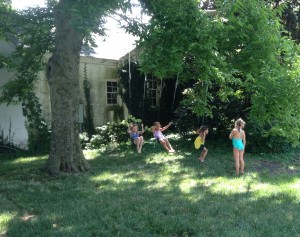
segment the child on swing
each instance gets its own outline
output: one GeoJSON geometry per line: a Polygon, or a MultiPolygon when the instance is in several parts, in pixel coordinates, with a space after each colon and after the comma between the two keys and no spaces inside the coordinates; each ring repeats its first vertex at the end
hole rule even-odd
{"type": "Polygon", "coordinates": [[[128,131],[127,131],[130,135],[130,137],[132,141],[133,144],[136,145],[137,152],[141,154],[142,148],[144,141],[142,134],[144,133],[144,128],[142,123],[141,126],[142,130],[140,131],[138,131],[138,126],[137,124],[133,124],[128,127],[128,131]]]}
{"type": "Polygon", "coordinates": [[[196,149],[199,149],[201,153],[199,158],[197,159],[203,163],[208,152],[208,149],[204,146],[206,135],[208,134],[208,130],[209,131],[207,126],[204,125],[200,127],[201,128],[197,130],[198,135],[199,134],[194,143],[196,149]]]}
{"type": "Polygon", "coordinates": [[[162,128],[160,122],[154,122],[153,127],[152,125],[152,130],[154,138],[159,142],[168,153],[174,153],[175,151],[171,145],[168,140],[162,133],[164,131],[169,128],[172,124],[171,122],[167,125],[163,127],[162,128]]]}

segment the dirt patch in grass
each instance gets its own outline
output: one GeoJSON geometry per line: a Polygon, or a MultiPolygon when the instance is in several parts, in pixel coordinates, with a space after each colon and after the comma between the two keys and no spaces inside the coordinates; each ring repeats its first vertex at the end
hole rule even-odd
{"type": "MultiPolygon", "coordinates": [[[[24,221],[28,221],[36,216],[34,215],[26,215],[20,218],[24,221]]],[[[1,236],[0,235],[0,237],[1,237],[1,236]]]]}
{"type": "Polygon", "coordinates": [[[293,174],[294,173],[300,173],[300,167],[297,165],[290,165],[290,166],[279,162],[273,161],[257,161],[252,165],[252,169],[255,171],[260,172],[264,172],[266,171],[272,174],[287,173],[293,174]]]}

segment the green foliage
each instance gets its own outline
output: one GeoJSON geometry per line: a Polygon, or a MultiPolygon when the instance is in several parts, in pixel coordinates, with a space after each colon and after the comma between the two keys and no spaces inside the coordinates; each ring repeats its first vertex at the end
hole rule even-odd
{"type": "Polygon", "coordinates": [[[299,51],[292,41],[282,36],[282,26],[279,18],[284,10],[282,7],[274,8],[262,1],[258,0],[216,1],[217,15],[212,18],[208,17],[196,7],[196,1],[175,1],[164,3],[160,1],[144,2],[152,18],[150,22],[141,35],[143,42],[139,45],[143,48],[142,55],[142,70],[161,76],[171,75],[179,72],[181,81],[192,81],[191,86],[186,88],[182,108],[189,108],[199,117],[205,117],[208,122],[221,133],[226,133],[230,126],[230,120],[242,117],[254,124],[253,128],[262,128],[247,132],[252,133],[259,132],[254,135],[265,139],[269,138],[268,146],[276,148],[277,144],[299,145],[299,111],[299,51]],[[278,143],[271,141],[278,138],[278,143]],[[171,36],[176,35],[175,39],[171,36]]]}
{"type": "Polygon", "coordinates": [[[0,153],[15,151],[16,151],[16,149],[13,142],[14,134],[11,130],[11,125],[12,127],[11,120],[9,125],[8,132],[8,133],[5,137],[3,129],[0,126],[0,153]]]}
{"type": "MultiPolygon", "coordinates": [[[[100,149],[98,148],[104,147],[110,144],[120,144],[128,142],[130,140],[129,135],[127,132],[129,124],[135,123],[139,125],[139,126],[141,130],[141,125],[142,121],[130,115],[127,119],[120,122],[110,122],[105,125],[98,127],[96,127],[95,132],[96,134],[91,137],[90,142],[87,138],[87,137],[86,133],[81,134],[80,136],[82,147],[85,148],[100,149]]],[[[144,136],[149,138],[151,133],[149,128],[145,127],[145,131],[144,136]]]]}
{"type": "Polygon", "coordinates": [[[138,118],[141,118],[144,124],[150,126],[157,120],[167,124],[172,117],[173,113],[178,106],[181,98],[181,88],[176,89],[176,77],[166,78],[162,80],[148,73],[146,79],[144,74],[140,71],[140,64],[136,62],[131,62],[130,67],[131,80],[129,83],[129,66],[127,61],[119,71],[120,78],[119,85],[119,92],[122,99],[126,105],[131,115],[138,118]],[[153,96],[149,90],[149,80],[154,80],[157,86],[157,93],[159,93],[159,97],[156,97],[158,104],[154,106],[151,102],[150,96],[153,96]]]}
{"type": "Polygon", "coordinates": [[[91,101],[90,90],[90,85],[87,79],[87,72],[86,65],[85,63],[84,70],[84,80],[83,84],[84,90],[85,100],[85,111],[84,124],[84,128],[87,132],[89,138],[91,138],[95,131],[93,119],[93,110],[91,101]]]}
{"type": "MultiPolygon", "coordinates": [[[[130,2],[117,0],[109,1],[100,1],[87,2],[79,1],[48,1],[48,8],[31,8],[21,11],[14,12],[10,7],[10,1],[1,1],[0,22],[0,38],[5,40],[14,42],[16,46],[16,50],[12,55],[6,56],[0,55],[1,61],[0,67],[5,67],[16,72],[16,77],[5,85],[2,89],[1,93],[0,102],[4,103],[22,103],[23,113],[28,119],[28,127],[33,131],[29,131],[29,135],[34,137],[29,138],[31,148],[35,142],[39,145],[39,138],[45,134],[45,131],[40,131],[40,127],[43,126],[41,115],[41,110],[39,102],[34,93],[33,87],[37,80],[37,73],[45,68],[45,63],[43,59],[46,52],[52,52],[60,47],[58,44],[56,48],[53,46],[60,43],[54,42],[54,37],[57,36],[55,29],[55,18],[59,16],[58,11],[63,14],[70,17],[68,18],[69,22],[84,41],[84,46],[95,45],[93,40],[92,33],[97,33],[104,36],[104,18],[114,10],[121,9],[124,11],[131,6],[130,2]]],[[[93,127],[89,118],[88,125],[89,134],[93,134],[93,127]]],[[[91,110],[86,114],[91,115],[91,110]]]]}
{"type": "Polygon", "coordinates": [[[273,135],[264,135],[267,133],[271,130],[270,125],[264,124],[260,124],[259,122],[255,121],[254,122],[250,121],[249,122],[246,126],[247,126],[246,131],[250,131],[248,132],[247,133],[247,152],[254,153],[252,154],[269,153],[277,153],[279,154],[283,153],[287,154],[293,150],[293,149],[290,142],[288,142],[285,136],[273,135]]]}
{"type": "MultiPolygon", "coordinates": [[[[204,117],[223,133],[228,129],[231,120],[241,116],[254,124],[248,132],[263,138],[277,139],[282,143],[298,145],[300,127],[299,120],[299,49],[287,38],[282,37],[283,31],[280,19],[286,10],[282,7],[274,7],[268,3],[275,1],[245,0],[214,1],[206,1],[200,8],[198,0],[141,1],[143,11],[151,17],[149,24],[141,24],[122,15],[128,25],[125,29],[141,37],[137,44],[141,49],[141,72],[160,78],[172,78],[178,74],[181,83],[188,83],[184,87],[187,92],[182,104],[183,109],[190,109],[199,117],[204,117]],[[209,17],[201,9],[205,4],[210,7],[216,6],[218,14],[214,17],[209,17]]],[[[32,9],[18,13],[12,12],[6,4],[1,10],[0,37],[8,39],[13,35],[18,39],[17,51],[11,58],[1,57],[1,67],[7,65],[10,69],[17,68],[17,81],[9,83],[3,90],[2,102],[22,101],[27,116],[33,116],[32,121],[39,121],[40,108],[36,99],[32,93],[33,84],[36,79],[36,73],[43,65],[41,61],[42,55],[48,50],[53,51],[54,12],[57,8],[69,15],[71,23],[84,41],[84,45],[95,45],[91,33],[104,34],[103,24],[104,17],[121,8],[123,14],[131,5],[130,1],[75,1],[49,1],[49,8],[42,10],[32,9]]],[[[136,87],[137,100],[133,102],[126,102],[132,114],[143,119],[145,112],[141,107],[149,108],[147,119],[160,119],[161,114],[168,114],[167,109],[171,107],[166,101],[170,96],[162,97],[160,105],[151,111],[150,106],[141,105],[144,76],[140,73],[132,87],[136,87]]],[[[299,6],[292,1],[287,1],[287,9],[292,8],[293,16],[298,17],[299,6]]],[[[298,30],[293,29],[294,38],[298,30]]],[[[40,123],[32,122],[37,128],[40,123]]],[[[129,93],[124,83],[125,93],[129,93]]],[[[291,22],[291,17],[286,23],[291,22]]]]}
{"type": "Polygon", "coordinates": [[[35,153],[48,153],[50,148],[51,132],[49,127],[45,122],[41,122],[38,128],[38,130],[34,129],[28,129],[28,147],[30,152],[35,153]]]}
{"type": "MultiPolygon", "coordinates": [[[[285,27],[285,29],[288,31],[284,33],[291,36],[292,38],[298,42],[299,45],[300,41],[300,2],[295,0],[285,0],[283,5],[285,6],[282,16],[281,14],[281,18],[285,27]]],[[[278,4],[275,4],[275,8],[278,7],[278,4]]]]}
{"type": "Polygon", "coordinates": [[[79,137],[82,149],[87,149],[85,148],[90,147],[90,139],[87,132],[83,132],[79,134],[79,137]]]}
{"type": "MultiPolygon", "coordinates": [[[[215,41],[208,29],[210,27],[208,18],[203,12],[198,9],[196,1],[189,0],[187,1],[173,0],[171,1],[148,1],[143,2],[148,10],[148,14],[153,16],[148,24],[139,35],[142,39],[139,45],[142,48],[143,52],[141,56],[143,72],[151,73],[158,77],[167,77],[183,73],[184,67],[183,59],[191,55],[199,59],[199,54],[201,51],[201,58],[203,62],[207,62],[213,56],[213,52],[212,48],[215,41]]],[[[209,67],[209,64],[206,65],[203,63],[198,65],[198,69],[205,69],[209,67]]]]}
{"type": "Polygon", "coordinates": [[[292,48],[289,52],[286,52],[284,59],[287,62],[284,66],[276,67],[276,65],[265,69],[262,73],[261,77],[256,84],[256,92],[252,97],[253,104],[250,115],[252,120],[257,122],[257,126],[261,128],[261,135],[259,136],[266,137],[270,136],[273,137],[284,138],[284,141],[294,146],[299,145],[300,120],[299,116],[300,112],[300,103],[299,101],[300,95],[299,91],[300,87],[300,69],[299,71],[300,61],[299,56],[295,55],[287,55],[292,52],[292,49],[296,52],[296,48],[292,48]]]}
{"type": "Polygon", "coordinates": [[[44,151],[49,149],[49,141],[48,128],[43,122],[41,116],[41,106],[34,92],[34,86],[38,78],[37,73],[43,69],[45,65],[42,59],[44,55],[51,47],[52,43],[51,30],[53,25],[53,21],[50,17],[50,9],[29,9],[22,12],[15,12],[9,9],[7,11],[0,14],[0,37],[8,41],[13,41],[16,45],[15,51],[10,55],[2,55],[2,61],[6,68],[15,72],[15,78],[4,85],[1,89],[0,103],[22,103],[23,115],[27,118],[27,122],[29,138],[29,149],[33,149],[33,151],[42,150],[44,151]]]}
{"type": "Polygon", "coordinates": [[[201,123],[199,123],[199,120],[195,113],[193,113],[191,109],[187,107],[180,106],[175,112],[176,119],[175,120],[176,131],[178,131],[182,136],[186,136],[192,132],[193,131],[194,131],[201,126],[201,123]],[[188,120],[188,124],[187,122],[188,120]]]}

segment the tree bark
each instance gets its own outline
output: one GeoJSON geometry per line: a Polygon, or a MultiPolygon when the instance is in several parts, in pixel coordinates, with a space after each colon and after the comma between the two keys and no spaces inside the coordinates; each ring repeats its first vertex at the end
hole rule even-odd
{"type": "Polygon", "coordinates": [[[74,19],[69,10],[70,4],[72,4],[72,0],[61,0],[58,4],[55,13],[55,47],[51,58],[49,59],[47,67],[47,77],[50,90],[51,112],[51,132],[51,145],[49,157],[46,166],[47,171],[52,175],[57,175],[62,171],[71,173],[82,172],[89,170],[90,166],[84,156],[81,147],[79,136],[79,68],[80,52],[83,38],[75,28],[73,22],[74,19]]]}

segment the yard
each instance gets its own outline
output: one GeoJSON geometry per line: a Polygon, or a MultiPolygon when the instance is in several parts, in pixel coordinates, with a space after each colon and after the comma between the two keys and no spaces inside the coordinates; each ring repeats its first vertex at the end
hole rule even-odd
{"type": "Polygon", "coordinates": [[[14,157],[0,154],[0,237],[8,237],[59,236],[63,237],[122,236],[220,236],[224,237],[245,236],[300,236],[300,210],[299,206],[300,196],[300,160],[296,154],[283,155],[245,154],[245,175],[235,177],[234,163],[230,146],[207,144],[209,152],[205,163],[199,163],[197,151],[193,149],[192,142],[174,137],[170,139],[177,152],[169,155],[155,142],[149,141],[145,144],[142,154],[137,154],[131,146],[123,145],[103,151],[84,151],[93,169],[86,173],[75,175],[62,174],[54,178],[39,171],[47,156],[24,157],[14,157]]]}

